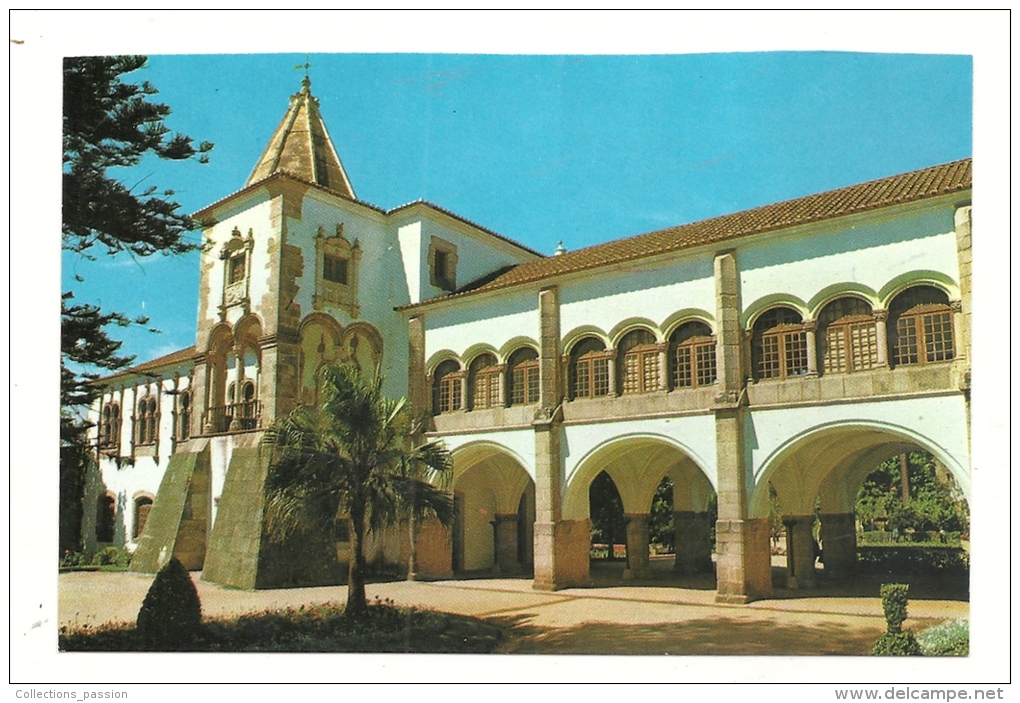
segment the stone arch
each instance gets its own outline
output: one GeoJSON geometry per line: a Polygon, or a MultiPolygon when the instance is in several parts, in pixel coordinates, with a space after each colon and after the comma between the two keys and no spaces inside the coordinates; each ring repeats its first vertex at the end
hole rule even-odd
{"type": "Polygon", "coordinates": [[[539,353],[540,345],[533,338],[526,336],[515,336],[503,344],[499,349],[496,356],[505,363],[509,359],[510,355],[522,347],[529,347],[539,353]]]}
{"type": "Polygon", "coordinates": [[[444,362],[450,360],[454,360],[462,371],[464,366],[458,354],[451,349],[443,349],[432,354],[426,364],[426,371],[429,378],[433,376],[437,367],[444,362]]]}
{"type": "Polygon", "coordinates": [[[476,343],[467,348],[460,357],[463,361],[463,367],[469,368],[476,358],[481,355],[486,353],[491,354],[495,357],[497,365],[505,362],[505,357],[493,345],[486,343],[476,343]]]}
{"type": "Polygon", "coordinates": [[[299,328],[298,368],[299,402],[307,405],[317,401],[320,388],[318,374],[323,365],[342,360],[341,348],[343,328],[334,318],[323,313],[313,311],[303,319],[299,328]]]}
{"type": "Polygon", "coordinates": [[[783,501],[782,485],[801,486],[795,493],[788,490],[783,510],[810,512],[818,495],[823,492],[833,503],[821,506],[823,510],[846,508],[846,495],[854,494],[867,473],[861,473],[874,457],[884,454],[891,456],[904,451],[919,449],[929,452],[950,472],[968,500],[970,496],[970,475],[965,466],[935,440],[906,427],[870,420],[853,420],[828,423],[810,428],[790,438],[763,460],[755,476],[755,486],[749,501],[750,517],[765,517],[769,515],[768,484],[772,482],[783,501]],[[835,481],[835,485],[845,485],[847,491],[840,499],[837,491],[822,486],[829,481],[835,481]],[[851,491],[849,484],[857,480],[851,491]]]}
{"type": "Polygon", "coordinates": [[[599,328],[593,325],[582,325],[573,329],[562,337],[561,347],[563,355],[568,355],[573,346],[578,342],[587,337],[595,337],[601,340],[607,349],[611,349],[612,345],[610,337],[599,328]]]}
{"type": "Polygon", "coordinates": [[[900,274],[889,281],[879,290],[878,295],[882,307],[887,309],[892,300],[906,289],[920,285],[928,285],[943,291],[950,300],[959,300],[960,294],[958,283],[944,273],[930,270],[917,270],[900,274]]]}
{"type": "Polygon", "coordinates": [[[207,397],[207,408],[214,411],[225,406],[231,353],[234,348],[234,331],[229,323],[221,322],[216,325],[209,334],[207,348],[207,364],[208,372],[206,393],[207,397]]]}
{"type": "Polygon", "coordinates": [[[608,336],[611,341],[610,347],[616,348],[623,337],[636,329],[646,329],[654,335],[656,342],[662,343],[663,339],[663,335],[658,325],[650,319],[642,317],[631,317],[620,322],[611,329],[608,336]]]}
{"type": "Polygon", "coordinates": [[[655,434],[628,434],[609,439],[594,447],[582,457],[567,477],[563,506],[564,519],[585,519],[587,515],[587,490],[592,480],[604,469],[616,483],[627,513],[639,513],[647,510],[656,489],[663,476],[668,475],[673,479],[675,493],[680,490],[676,506],[688,505],[703,510],[715,488],[702,460],[687,446],[671,437],[655,434]],[[622,468],[626,463],[635,474],[628,481],[628,473],[622,468]],[[634,469],[634,459],[640,457],[645,464],[634,469]],[[687,492],[682,486],[691,486],[687,492]]]}
{"type": "Polygon", "coordinates": [[[809,305],[799,298],[795,296],[783,293],[776,293],[764,296],[745,307],[741,315],[741,325],[746,330],[752,329],[758,317],[772,308],[781,307],[789,307],[798,312],[802,318],[809,318],[809,305]]]}
{"type": "Polygon", "coordinates": [[[132,534],[134,542],[139,540],[143,534],[144,526],[155,500],[155,495],[148,491],[136,491],[132,498],[132,534]]]}
{"type": "Polygon", "coordinates": [[[523,460],[514,451],[494,442],[478,440],[459,447],[452,452],[453,470],[452,490],[454,494],[457,517],[453,532],[453,567],[455,572],[475,572],[488,570],[492,573],[522,573],[531,567],[534,517],[534,484],[523,460]]]}
{"type": "Polygon", "coordinates": [[[682,325],[694,321],[705,323],[715,334],[716,330],[715,317],[704,310],[693,308],[686,308],[670,315],[661,325],[664,340],[668,340],[676,329],[682,325]]]}
{"type": "Polygon", "coordinates": [[[382,336],[374,326],[364,322],[354,322],[344,330],[340,346],[343,360],[351,362],[363,372],[376,375],[381,367],[384,348],[382,336]]]}
{"type": "Polygon", "coordinates": [[[819,313],[825,306],[837,299],[845,297],[855,297],[864,300],[873,308],[880,307],[880,297],[877,292],[867,286],[854,282],[844,282],[826,286],[817,293],[808,301],[807,306],[809,313],[808,318],[817,319],[819,313]]]}

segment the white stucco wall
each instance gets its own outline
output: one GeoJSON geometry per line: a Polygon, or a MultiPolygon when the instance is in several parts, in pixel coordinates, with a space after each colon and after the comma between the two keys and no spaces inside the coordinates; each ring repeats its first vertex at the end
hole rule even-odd
{"type": "MultiPolygon", "coordinates": [[[[935,271],[954,281],[959,280],[953,208],[944,204],[940,207],[912,208],[907,213],[883,212],[805,228],[794,235],[773,238],[737,247],[737,259],[740,272],[741,296],[745,311],[766,296],[781,294],[808,303],[825,288],[840,284],[856,284],[876,294],[898,276],[915,271],[935,271]]],[[[876,305],[885,301],[873,300],[876,305]]]]}
{"type": "Polygon", "coordinates": [[[460,356],[473,345],[480,344],[490,345],[498,351],[509,341],[517,337],[526,337],[537,343],[539,339],[539,316],[537,308],[537,295],[530,292],[514,292],[506,295],[471,301],[455,307],[447,307],[428,312],[425,317],[426,331],[426,361],[440,350],[448,349],[460,356]]]}
{"type": "Polygon", "coordinates": [[[640,317],[649,319],[659,327],[671,316],[685,309],[697,309],[714,316],[715,311],[713,261],[711,254],[703,254],[693,258],[680,258],[672,263],[641,266],[637,265],[618,270],[600,270],[581,280],[567,282],[560,286],[560,329],[564,336],[580,326],[595,326],[608,335],[615,326],[629,318],[640,317]]]}

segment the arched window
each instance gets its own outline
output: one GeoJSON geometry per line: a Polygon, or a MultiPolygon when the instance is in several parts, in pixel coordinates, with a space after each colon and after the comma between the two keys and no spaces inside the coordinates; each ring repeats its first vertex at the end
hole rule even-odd
{"type": "Polygon", "coordinates": [[[241,425],[240,429],[245,430],[255,429],[257,425],[258,410],[257,403],[255,399],[256,389],[254,382],[250,379],[246,379],[241,382],[240,398],[237,402],[237,408],[236,415],[240,420],[241,425]]]}
{"type": "Polygon", "coordinates": [[[818,343],[821,366],[824,373],[845,373],[872,368],[878,364],[878,349],[877,334],[871,306],[860,298],[846,297],[829,302],[818,315],[818,343]]]}
{"type": "Polygon", "coordinates": [[[586,337],[575,344],[571,350],[569,368],[573,398],[591,398],[609,395],[610,386],[609,381],[609,370],[610,354],[606,350],[602,341],[594,337],[586,337]]]}
{"type": "Polygon", "coordinates": [[[516,350],[510,355],[508,364],[509,370],[507,377],[510,385],[508,396],[510,405],[527,405],[539,403],[539,370],[538,353],[530,347],[523,347],[516,350]]]}
{"type": "Polygon", "coordinates": [[[114,541],[115,529],[116,502],[114,496],[108,492],[99,496],[97,500],[96,517],[95,527],[96,533],[96,541],[109,543],[114,541]]]}
{"type": "Polygon", "coordinates": [[[469,370],[469,394],[472,409],[484,409],[500,405],[499,394],[499,371],[495,357],[491,354],[481,354],[472,361],[469,370]]]}
{"type": "Polygon", "coordinates": [[[157,422],[156,403],[155,399],[151,395],[147,395],[138,402],[137,415],[135,420],[136,434],[136,441],[138,445],[143,445],[155,443],[157,422]]]}
{"type": "Polygon", "coordinates": [[[135,512],[134,539],[138,539],[142,534],[153,504],[152,498],[147,496],[140,496],[135,501],[135,512]]]}
{"type": "Polygon", "coordinates": [[[191,411],[191,391],[182,391],[178,397],[178,406],[177,427],[176,436],[178,440],[183,441],[188,439],[190,435],[191,411]]]}
{"type": "Polygon", "coordinates": [[[801,315],[791,308],[779,307],[764,312],[754,324],[752,338],[752,356],[756,379],[787,378],[806,374],[808,370],[807,357],[807,341],[801,315]]]}
{"type": "Polygon", "coordinates": [[[459,365],[456,361],[451,359],[443,362],[437,366],[434,375],[433,393],[434,397],[434,414],[451,412],[461,409],[462,384],[463,380],[459,365]]]}
{"type": "Polygon", "coordinates": [[[102,421],[100,429],[100,446],[106,448],[115,448],[119,446],[120,430],[120,407],[115,401],[107,405],[103,408],[102,421]]]}
{"type": "Polygon", "coordinates": [[[952,360],[954,356],[952,314],[947,294],[931,286],[915,286],[902,292],[890,303],[888,335],[891,349],[891,360],[894,365],[920,365],[952,360]]]}
{"type": "Polygon", "coordinates": [[[691,321],[681,325],[670,335],[668,358],[672,366],[670,376],[673,388],[697,387],[714,384],[716,380],[716,344],[709,326],[703,322],[691,321]]]}
{"type": "Polygon", "coordinates": [[[637,394],[655,391],[659,386],[659,351],[654,334],[646,329],[636,329],[626,334],[620,341],[617,361],[620,390],[622,394],[637,394]]]}

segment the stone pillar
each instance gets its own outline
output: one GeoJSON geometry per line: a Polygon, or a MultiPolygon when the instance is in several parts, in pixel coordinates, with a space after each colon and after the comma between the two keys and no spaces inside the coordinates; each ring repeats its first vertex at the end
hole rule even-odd
{"type": "Polygon", "coordinates": [[[669,381],[667,352],[668,346],[665,342],[659,345],[658,355],[659,367],[659,375],[658,382],[660,391],[669,391],[669,381]]]}
{"type": "Polygon", "coordinates": [[[508,387],[507,378],[507,364],[503,364],[498,367],[498,399],[495,407],[508,407],[509,405],[507,394],[508,387]]]}
{"type": "Polygon", "coordinates": [[[608,378],[608,395],[611,397],[615,397],[621,394],[617,385],[617,350],[614,349],[609,351],[608,370],[607,368],[608,378]]]}
{"type": "Polygon", "coordinates": [[[561,401],[562,391],[558,288],[550,287],[539,292],[538,301],[540,318],[539,363],[540,402],[533,425],[535,436],[535,472],[534,575],[533,588],[540,590],[553,590],[570,586],[588,584],[589,578],[590,520],[562,521],[562,493],[564,473],[560,444],[561,401]]]}
{"type": "Polygon", "coordinates": [[[518,516],[514,514],[496,514],[493,522],[494,534],[494,545],[495,555],[493,572],[497,574],[516,574],[520,572],[520,566],[517,560],[517,524],[518,516]]]}
{"type": "Polygon", "coordinates": [[[814,541],[812,532],[814,520],[813,514],[804,516],[783,516],[782,520],[786,528],[787,540],[787,587],[791,589],[810,588],[815,587],[815,571],[814,564],[815,560],[814,541]]]}
{"type": "Polygon", "coordinates": [[[972,209],[969,204],[957,209],[955,213],[955,227],[959,270],[960,308],[959,314],[954,321],[956,334],[955,347],[958,358],[970,359],[971,354],[970,347],[972,272],[972,209]]]}
{"type": "Polygon", "coordinates": [[[676,555],[674,568],[683,574],[710,573],[713,567],[711,559],[711,527],[710,516],[708,512],[678,511],[674,513],[675,537],[675,551],[676,555]]]}
{"type": "Polygon", "coordinates": [[[817,322],[812,319],[805,319],[804,324],[806,341],[807,363],[807,375],[812,376],[818,376],[817,331],[817,322]]]}
{"type": "Polygon", "coordinates": [[[821,544],[823,559],[824,575],[831,586],[833,579],[845,579],[852,576],[856,569],[857,560],[856,523],[855,514],[851,513],[825,514],[820,515],[821,527],[821,544]]]}
{"type": "Polygon", "coordinates": [[[425,347],[425,316],[420,314],[411,317],[408,322],[408,399],[415,417],[421,420],[431,414],[431,402],[427,385],[425,347]]]}
{"type": "Polygon", "coordinates": [[[718,521],[716,526],[717,578],[717,601],[727,603],[745,603],[770,591],[771,577],[768,520],[747,518],[747,475],[744,456],[743,399],[744,371],[742,361],[743,336],[740,324],[739,276],[735,254],[731,249],[717,253],[714,260],[717,332],[717,381],[719,390],[714,403],[716,438],[718,490],[718,521]]]}
{"type": "Polygon", "coordinates": [[[460,386],[460,412],[469,412],[469,407],[468,403],[469,399],[469,383],[470,373],[469,369],[465,369],[460,372],[461,381],[460,386]]]}
{"type": "Polygon", "coordinates": [[[872,313],[875,319],[876,331],[877,359],[877,367],[887,369],[890,367],[889,358],[888,335],[888,310],[882,309],[873,309],[872,313]]]}
{"type": "Polygon", "coordinates": [[[623,578],[627,580],[637,578],[643,578],[648,575],[649,555],[649,514],[626,514],[625,519],[626,525],[627,567],[623,573],[623,578]]]}
{"type": "Polygon", "coordinates": [[[241,429],[241,421],[239,405],[241,401],[244,366],[244,362],[242,352],[235,349],[229,353],[234,360],[234,372],[229,383],[232,383],[234,388],[234,395],[232,401],[235,407],[231,410],[232,418],[229,428],[232,431],[241,429]]]}

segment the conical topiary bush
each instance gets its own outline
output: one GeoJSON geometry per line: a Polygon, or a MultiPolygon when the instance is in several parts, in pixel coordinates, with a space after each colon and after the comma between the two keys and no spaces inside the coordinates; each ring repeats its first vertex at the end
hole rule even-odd
{"type": "Polygon", "coordinates": [[[191,649],[201,634],[201,606],[196,589],[187,570],[177,558],[172,558],[157,574],[143,602],[137,618],[137,629],[146,648],[160,650],[176,650],[191,649]]]}

